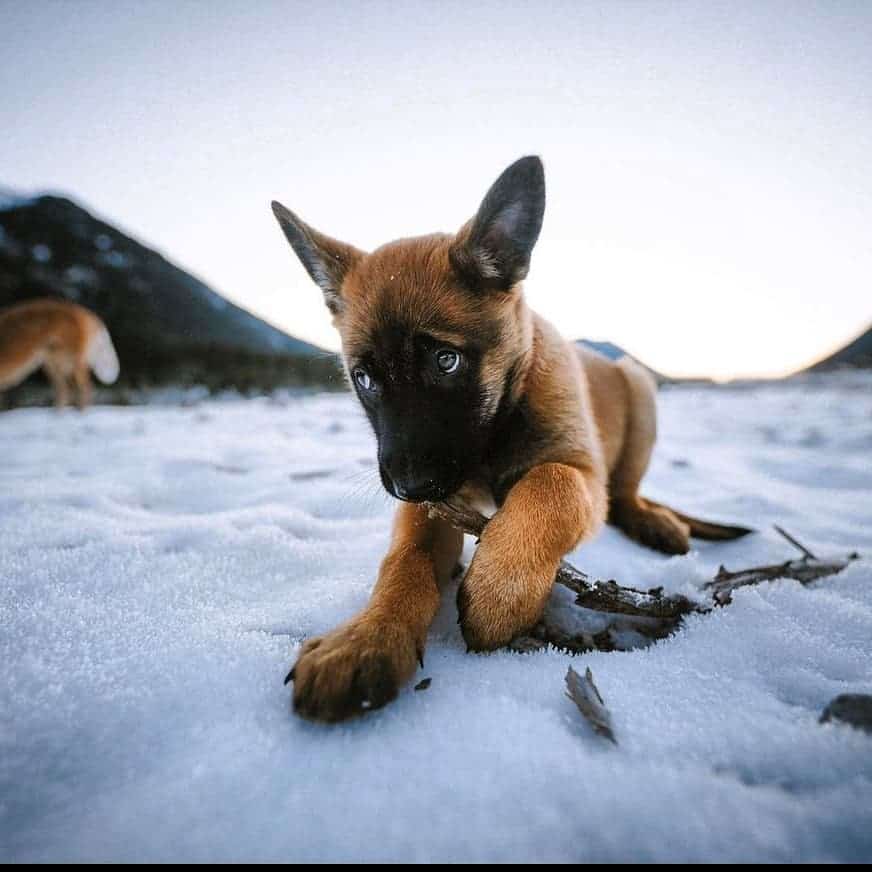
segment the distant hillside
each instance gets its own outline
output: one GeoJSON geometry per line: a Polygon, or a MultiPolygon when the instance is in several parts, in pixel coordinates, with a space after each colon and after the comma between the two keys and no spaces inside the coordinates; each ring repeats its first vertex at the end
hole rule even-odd
{"type": "Polygon", "coordinates": [[[622,348],[608,341],[598,341],[585,339],[577,340],[577,344],[583,345],[596,351],[612,360],[616,360],[628,355],[622,348]]]}
{"type": "Polygon", "coordinates": [[[872,368],[872,325],[866,331],[840,350],[809,367],[805,372],[821,372],[844,368],[872,368]]]}
{"type": "Polygon", "coordinates": [[[125,385],[201,383],[213,388],[234,387],[244,390],[290,385],[341,383],[334,355],[285,334],[233,304],[164,257],[96,218],[69,199],[50,195],[20,200],[0,192],[0,307],[35,297],[52,296],[77,302],[96,312],[107,323],[120,357],[125,385]]]}
{"type": "MultiPolygon", "coordinates": [[[[612,360],[617,360],[625,356],[632,357],[625,350],[611,342],[605,341],[599,341],[584,339],[578,339],[575,344],[584,346],[598,352],[612,360]]],[[[663,384],[674,380],[654,370],[637,359],[633,358],[650,372],[659,384],[663,384]]]]}

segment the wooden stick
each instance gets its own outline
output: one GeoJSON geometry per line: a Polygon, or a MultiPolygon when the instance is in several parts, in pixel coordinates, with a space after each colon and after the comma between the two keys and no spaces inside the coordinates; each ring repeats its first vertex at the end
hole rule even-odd
{"type": "Polygon", "coordinates": [[[579,711],[598,735],[602,736],[617,745],[611,721],[611,716],[598,689],[595,684],[590,668],[587,668],[583,678],[570,666],[565,677],[566,690],[566,696],[574,702],[579,711]]]}
{"type": "Polygon", "coordinates": [[[806,558],[813,560],[817,560],[815,555],[801,543],[779,525],[773,525],[774,529],[789,542],[799,549],[804,554],[806,558]]]}
{"type": "Polygon", "coordinates": [[[710,591],[715,605],[723,606],[732,602],[732,592],[738,588],[784,578],[794,579],[805,585],[824,577],[836,575],[845,569],[854,560],[860,556],[854,553],[842,559],[821,560],[804,558],[777,564],[730,572],[722,565],[713,580],[705,585],[703,589],[710,591]]]}
{"type": "MultiPolygon", "coordinates": [[[[837,574],[859,556],[855,552],[842,559],[820,560],[781,528],[775,528],[804,553],[803,559],[732,572],[721,566],[715,578],[703,587],[711,596],[712,606],[701,605],[679,594],[666,595],[661,587],[645,591],[621,585],[614,580],[591,581],[589,576],[566,561],[562,561],[555,576],[555,583],[572,592],[581,617],[598,614],[606,620],[588,621],[586,628],[578,629],[585,621],[573,622],[573,626],[566,626],[565,617],[547,607],[541,620],[528,634],[513,640],[509,647],[519,651],[532,651],[550,644],[573,653],[595,650],[628,650],[670,635],[679,627],[684,616],[691,613],[707,613],[712,607],[727,605],[732,601],[732,592],[737,588],[782,578],[794,578],[806,585],[820,578],[837,574]]],[[[489,519],[467,507],[449,503],[438,503],[429,505],[430,514],[479,539],[489,519]]]]}
{"type": "MultiPolygon", "coordinates": [[[[595,631],[570,628],[546,611],[541,621],[526,635],[515,639],[510,645],[514,650],[531,651],[549,644],[576,653],[592,650],[620,650],[626,647],[620,640],[628,635],[637,642],[631,647],[636,647],[648,640],[663,638],[674,632],[685,614],[705,610],[682,595],[665,595],[662,588],[645,591],[623,586],[614,581],[591,581],[585,573],[563,560],[555,576],[554,583],[570,590],[575,596],[574,604],[580,608],[610,616],[603,627],[595,631]]],[[[440,518],[468,534],[480,537],[488,521],[482,514],[453,503],[437,503],[429,506],[430,516],[440,518]]]]}

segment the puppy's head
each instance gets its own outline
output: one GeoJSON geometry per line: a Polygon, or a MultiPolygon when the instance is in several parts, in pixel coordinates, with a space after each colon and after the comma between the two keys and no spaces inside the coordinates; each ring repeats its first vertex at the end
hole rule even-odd
{"type": "Polygon", "coordinates": [[[396,497],[414,502],[448,499],[480,466],[494,419],[503,397],[517,391],[518,374],[532,342],[530,320],[519,287],[529,268],[531,254],[541,228],[545,201],[544,172],[538,157],[524,157],[506,169],[490,189],[475,216],[454,235],[441,234],[394,241],[369,254],[317,232],[276,201],[272,206],[283,232],[312,279],[320,287],[342,341],[343,359],[352,385],[377,435],[380,474],[385,488],[396,497]]]}

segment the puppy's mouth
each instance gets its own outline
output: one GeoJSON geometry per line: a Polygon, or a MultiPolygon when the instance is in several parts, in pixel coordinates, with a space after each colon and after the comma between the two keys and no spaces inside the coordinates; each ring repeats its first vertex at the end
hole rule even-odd
{"type": "Polygon", "coordinates": [[[458,490],[458,485],[448,485],[432,477],[424,476],[410,476],[395,479],[380,467],[380,475],[385,490],[394,497],[402,501],[413,503],[438,502],[446,500],[458,490]]]}

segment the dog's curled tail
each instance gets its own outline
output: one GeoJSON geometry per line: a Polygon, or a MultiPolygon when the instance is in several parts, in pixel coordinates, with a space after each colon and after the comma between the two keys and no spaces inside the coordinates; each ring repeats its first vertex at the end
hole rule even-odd
{"type": "Polygon", "coordinates": [[[117,354],[108,331],[101,322],[90,338],[87,353],[87,360],[90,367],[102,384],[111,385],[117,380],[120,370],[120,366],[117,354]]]}

